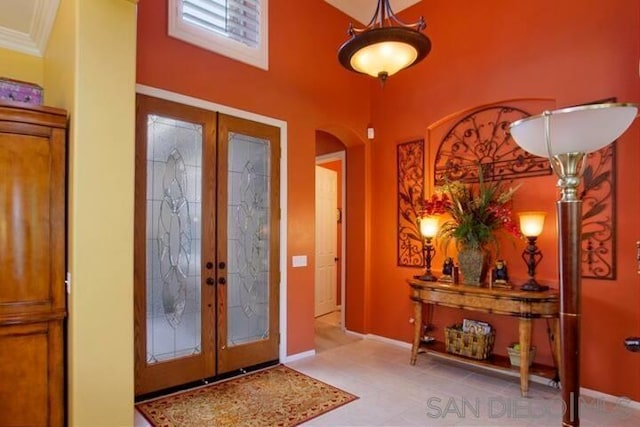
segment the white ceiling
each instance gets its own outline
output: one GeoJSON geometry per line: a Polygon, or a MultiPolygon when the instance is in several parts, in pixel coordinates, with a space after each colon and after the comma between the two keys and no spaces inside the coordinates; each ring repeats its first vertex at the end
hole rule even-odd
{"type": "MultiPolygon", "coordinates": [[[[38,56],[43,56],[59,4],[59,0],[0,0],[0,47],[38,56]]],[[[361,23],[367,24],[373,16],[378,0],[325,0],[325,1],[361,23]]],[[[392,10],[397,13],[419,2],[421,0],[389,0],[392,10]]]]}
{"type": "MultiPolygon", "coordinates": [[[[376,10],[377,0],[325,0],[325,1],[363,24],[368,24],[376,10]]],[[[390,0],[390,6],[393,12],[397,13],[419,2],[421,0],[390,0]]]]}
{"type": "Polygon", "coordinates": [[[0,0],[0,47],[38,56],[43,56],[59,4],[59,0],[0,0]]]}

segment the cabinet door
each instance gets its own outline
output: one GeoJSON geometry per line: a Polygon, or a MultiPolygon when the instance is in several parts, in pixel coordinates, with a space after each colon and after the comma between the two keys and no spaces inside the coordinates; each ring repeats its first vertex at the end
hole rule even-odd
{"type": "Polygon", "coordinates": [[[65,268],[65,148],[66,111],[18,103],[0,102],[0,211],[0,426],[64,426],[63,346],[63,321],[65,314],[64,272],[65,268]]]}
{"type": "Polygon", "coordinates": [[[57,321],[14,325],[0,327],[0,425],[7,426],[61,426],[63,422],[62,363],[62,321],[57,321]]]}
{"type": "Polygon", "coordinates": [[[64,312],[64,130],[34,125],[17,124],[5,122],[0,118],[0,169],[2,173],[0,180],[0,317],[5,316],[20,318],[38,313],[64,312]]]}

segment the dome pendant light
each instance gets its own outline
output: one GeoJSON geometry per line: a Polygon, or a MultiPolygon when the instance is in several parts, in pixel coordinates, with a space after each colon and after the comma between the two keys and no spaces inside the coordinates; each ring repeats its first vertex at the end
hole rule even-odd
{"type": "Polygon", "coordinates": [[[388,0],[378,0],[374,15],[368,25],[364,28],[354,28],[352,24],[349,25],[348,34],[352,37],[340,47],[338,53],[339,62],[349,70],[379,78],[383,85],[388,77],[421,61],[431,51],[431,40],[421,32],[426,26],[424,18],[420,17],[419,21],[413,24],[406,24],[400,21],[392,11],[388,0]]]}

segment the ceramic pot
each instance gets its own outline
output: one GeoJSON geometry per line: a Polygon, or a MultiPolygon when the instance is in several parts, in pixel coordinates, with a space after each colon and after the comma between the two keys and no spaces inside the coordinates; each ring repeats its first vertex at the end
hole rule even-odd
{"type": "Polygon", "coordinates": [[[461,283],[465,285],[482,286],[485,281],[489,263],[489,252],[482,248],[462,248],[458,254],[458,261],[461,277],[461,283]]]}

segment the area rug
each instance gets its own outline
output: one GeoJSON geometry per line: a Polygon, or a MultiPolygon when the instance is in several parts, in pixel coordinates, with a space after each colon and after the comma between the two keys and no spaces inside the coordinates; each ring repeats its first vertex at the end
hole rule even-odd
{"type": "Polygon", "coordinates": [[[228,380],[145,402],[140,403],[135,407],[156,427],[250,426],[295,426],[357,399],[358,397],[282,365],[228,380]]]}

